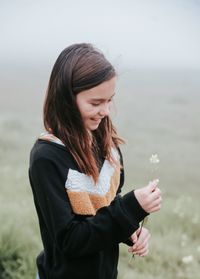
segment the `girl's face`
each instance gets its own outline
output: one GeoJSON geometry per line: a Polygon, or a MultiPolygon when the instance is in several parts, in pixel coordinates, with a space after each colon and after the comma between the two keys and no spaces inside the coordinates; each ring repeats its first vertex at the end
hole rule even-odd
{"type": "Polygon", "coordinates": [[[116,79],[116,77],[113,77],[113,78],[105,82],[104,82],[97,86],[87,90],[85,90],[77,94],[76,99],[77,104],[83,120],[85,126],[87,130],[92,131],[97,129],[102,119],[110,114],[110,110],[112,99],[115,93],[116,79]]]}

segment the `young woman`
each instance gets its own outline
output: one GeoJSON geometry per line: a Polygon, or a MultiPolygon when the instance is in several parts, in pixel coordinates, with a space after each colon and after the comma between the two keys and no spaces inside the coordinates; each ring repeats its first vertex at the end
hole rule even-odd
{"type": "Polygon", "coordinates": [[[44,125],[47,132],[41,135],[34,145],[31,152],[29,174],[35,205],[39,220],[40,230],[44,249],[37,258],[37,265],[40,279],[113,279],[117,278],[117,271],[119,243],[124,242],[130,246],[129,252],[142,256],[148,254],[148,242],[150,235],[147,229],[139,227],[139,223],[150,213],[160,209],[161,199],[161,194],[156,181],[151,182],[147,186],[120,196],[120,192],[124,181],[124,171],[119,146],[123,141],[119,138],[109,116],[113,97],[115,93],[116,75],[114,68],[107,60],[102,53],[89,44],[73,44],[62,51],[55,64],[51,74],[44,105],[44,125]]]}

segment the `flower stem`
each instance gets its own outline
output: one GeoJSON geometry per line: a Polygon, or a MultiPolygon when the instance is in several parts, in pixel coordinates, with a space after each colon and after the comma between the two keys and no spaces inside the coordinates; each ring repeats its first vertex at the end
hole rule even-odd
{"type": "MultiPolygon", "coordinates": [[[[142,221],[138,235],[138,239],[142,231],[143,226],[147,223],[148,219],[148,217],[145,217],[142,221]]],[[[129,264],[131,262],[132,258],[134,258],[135,255],[133,253],[129,260],[129,264]]]]}

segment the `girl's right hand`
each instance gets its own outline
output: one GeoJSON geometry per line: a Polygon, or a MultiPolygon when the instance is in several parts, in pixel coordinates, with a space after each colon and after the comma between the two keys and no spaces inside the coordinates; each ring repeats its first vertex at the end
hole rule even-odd
{"type": "Polygon", "coordinates": [[[136,189],[134,192],[136,198],[143,209],[148,213],[151,213],[160,210],[161,206],[162,197],[161,196],[161,192],[159,188],[157,187],[159,180],[157,179],[148,183],[148,185],[142,188],[136,189]]]}

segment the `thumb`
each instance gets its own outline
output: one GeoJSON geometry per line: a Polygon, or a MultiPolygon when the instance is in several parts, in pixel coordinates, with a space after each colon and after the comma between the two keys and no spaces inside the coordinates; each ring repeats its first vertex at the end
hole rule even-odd
{"type": "Polygon", "coordinates": [[[133,243],[136,243],[138,238],[137,235],[137,233],[135,232],[131,235],[131,239],[133,243]]]}
{"type": "Polygon", "coordinates": [[[150,192],[154,192],[159,182],[159,179],[155,179],[155,180],[149,182],[149,185],[148,183],[147,187],[150,192]]]}

